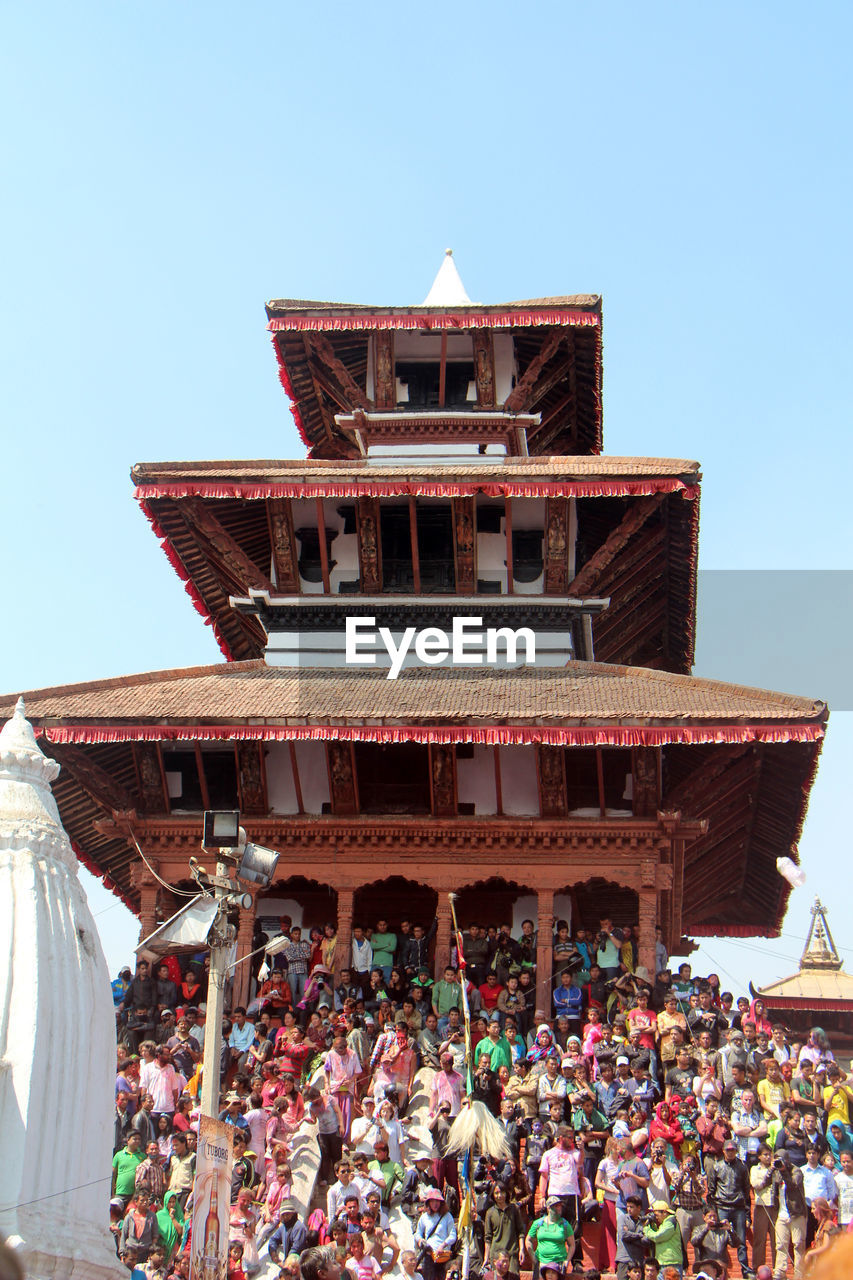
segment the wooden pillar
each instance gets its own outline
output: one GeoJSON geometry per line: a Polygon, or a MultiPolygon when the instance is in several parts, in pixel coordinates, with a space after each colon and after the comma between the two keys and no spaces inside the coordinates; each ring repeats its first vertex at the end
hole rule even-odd
{"type": "Polygon", "coordinates": [[[638,896],[638,954],[639,964],[646,968],[653,982],[655,975],[655,930],[657,922],[657,889],[653,886],[644,885],[640,890],[638,896]]]}
{"type": "Polygon", "coordinates": [[[552,1004],[553,934],[554,924],[554,892],[549,889],[541,889],[537,891],[538,907],[537,936],[536,991],[536,1007],[535,1018],[537,1022],[551,1018],[552,1004]]]}
{"type": "Polygon", "coordinates": [[[240,910],[237,937],[236,960],[239,962],[233,972],[234,976],[231,998],[231,1009],[239,1006],[248,1007],[250,995],[252,963],[244,959],[252,952],[256,914],[256,898],[252,897],[252,907],[247,910],[240,910]]]}
{"type": "Polygon", "coordinates": [[[544,593],[550,595],[566,595],[568,591],[569,501],[566,497],[547,498],[545,522],[545,572],[544,593]]]}
{"type": "Polygon", "coordinates": [[[157,926],[156,910],[158,883],[152,878],[141,883],[140,888],[140,908],[139,913],[140,925],[139,942],[153,933],[157,926]]]}
{"type": "Polygon", "coordinates": [[[452,928],[450,905],[446,892],[439,890],[438,895],[438,902],[436,908],[437,926],[435,938],[434,961],[433,965],[434,976],[437,981],[443,978],[444,970],[449,963],[451,946],[452,928]]]}
{"type": "Polygon", "coordinates": [[[352,937],[354,898],[354,891],[350,888],[338,888],[337,895],[337,938],[335,950],[335,981],[339,983],[342,969],[351,967],[352,953],[352,937]]]}

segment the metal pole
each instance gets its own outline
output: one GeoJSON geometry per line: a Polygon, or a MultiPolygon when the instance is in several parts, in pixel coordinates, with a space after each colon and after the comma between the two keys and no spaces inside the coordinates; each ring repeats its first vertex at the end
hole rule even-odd
{"type": "MultiPolygon", "coordinates": [[[[220,1070],[222,1051],[222,1024],[224,1009],[224,996],[231,942],[226,938],[229,929],[222,905],[211,927],[210,938],[221,945],[210,945],[210,966],[207,996],[201,1102],[201,1114],[215,1118],[219,1116],[220,1070]]],[[[228,868],[223,862],[217,862],[217,877],[227,876],[228,868]]],[[[214,890],[217,900],[224,898],[226,891],[217,885],[214,890]]]]}

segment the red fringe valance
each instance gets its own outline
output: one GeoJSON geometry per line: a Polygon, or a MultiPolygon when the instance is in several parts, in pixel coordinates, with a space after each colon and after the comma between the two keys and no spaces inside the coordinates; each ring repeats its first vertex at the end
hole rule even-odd
{"type": "Polygon", "coordinates": [[[692,937],[716,937],[720,936],[741,937],[757,937],[776,938],[780,936],[780,929],[776,927],[764,927],[756,925],[715,924],[685,925],[685,932],[692,937]]]}
{"type": "Polygon", "coordinates": [[[137,486],[135,497],[142,503],[149,499],[167,497],[177,499],[193,496],[220,499],[308,498],[317,497],[350,498],[360,496],[375,497],[409,495],[426,497],[471,496],[481,493],[490,497],[546,497],[550,496],[599,497],[649,496],[654,494],[680,492],[685,500],[693,500],[699,495],[699,486],[686,484],[678,478],[664,477],[641,479],[574,481],[542,481],[530,479],[516,481],[468,480],[457,482],[408,480],[403,476],[398,480],[360,481],[355,473],[352,480],[324,484],[320,482],[278,483],[226,483],[219,481],[194,480],[137,486]]]}
{"type": "Polygon", "coordinates": [[[227,643],[203,599],[175,549],[147,503],[141,502],[142,508],[160,542],[162,548],[174,570],[184,584],[185,589],[197,611],[203,619],[205,624],[211,627],[219,648],[226,660],[232,660],[233,656],[227,643]]]}
{"type": "Polygon", "coordinates": [[[109,875],[93,861],[78,843],[71,841],[71,846],[78,860],[90,873],[94,877],[103,883],[105,889],[112,893],[124,903],[132,912],[136,910],[128,897],[115,883],[109,875]]]}
{"type": "Polygon", "coordinates": [[[598,313],[577,308],[570,309],[518,310],[502,312],[481,312],[461,314],[365,314],[300,316],[275,317],[268,322],[267,328],[270,332],[307,331],[406,330],[442,330],[541,326],[600,327],[600,317],[598,313]]]}
{"type": "Polygon", "coordinates": [[[771,994],[760,996],[769,1010],[784,1009],[809,1011],[815,1014],[826,1012],[853,1012],[853,1000],[812,997],[808,998],[800,997],[776,997],[771,994]]]}
{"type": "Polygon", "coordinates": [[[298,405],[297,400],[288,372],[278,345],[273,337],[273,345],[279,368],[279,379],[290,403],[290,410],[298,433],[307,450],[311,448],[311,442],[306,432],[298,405]]]}
{"type": "Polygon", "coordinates": [[[756,725],[588,726],[569,727],[547,726],[398,725],[300,724],[289,725],[271,724],[116,725],[110,726],[82,725],[54,726],[38,729],[51,743],[106,743],[123,741],[210,740],[253,740],[274,741],[327,740],[336,741],[462,743],[509,745],[533,743],[573,746],[659,746],[671,744],[737,744],[749,742],[814,742],[824,737],[824,725],[810,723],[781,725],[756,725]]]}

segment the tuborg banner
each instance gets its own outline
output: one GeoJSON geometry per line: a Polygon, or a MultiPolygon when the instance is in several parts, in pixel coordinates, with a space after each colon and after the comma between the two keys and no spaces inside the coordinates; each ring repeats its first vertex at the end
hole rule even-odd
{"type": "Polygon", "coordinates": [[[199,1124],[193,1210],[190,1272],[191,1280],[227,1280],[231,1178],[233,1159],[233,1127],[211,1117],[201,1116],[199,1124]]]}

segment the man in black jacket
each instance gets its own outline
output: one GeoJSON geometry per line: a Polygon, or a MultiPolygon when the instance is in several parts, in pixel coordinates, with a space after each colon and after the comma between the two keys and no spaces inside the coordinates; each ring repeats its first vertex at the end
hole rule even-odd
{"type": "Polygon", "coordinates": [[[617,1244],[615,1257],[617,1280],[626,1280],[629,1268],[635,1265],[642,1265],[646,1255],[646,1246],[642,1218],[643,1207],[640,1197],[631,1195],[626,1198],[626,1212],[618,1215],[617,1244]]]}
{"type": "Polygon", "coordinates": [[[156,1005],[156,985],[150,974],[150,969],[147,961],[139,960],[136,974],[132,979],[125,993],[120,1007],[124,1010],[139,1009],[152,1010],[156,1005]]]}
{"type": "MultiPolygon", "coordinates": [[[[412,936],[405,941],[401,954],[401,963],[409,976],[413,977],[422,966],[429,966],[429,944],[437,928],[437,917],[433,922],[427,934],[421,925],[417,924],[413,926],[412,936]]],[[[439,957],[440,961],[448,959],[445,957],[439,957]]]]}
{"type": "Polygon", "coordinates": [[[736,1245],[738,1259],[743,1276],[751,1276],[755,1273],[750,1269],[746,1245],[746,1233],[749,1213],[750,1195],[750,1182],[746,1165],[738,1158],[736,1142],[729,1140],[724,1143],[722,1160],[718,1160],[709,1165],[707,1172],[709,1200],[717,1210],[721,1220],[729,1223],[731,1227],[732,1242],[736,1245]]]}

